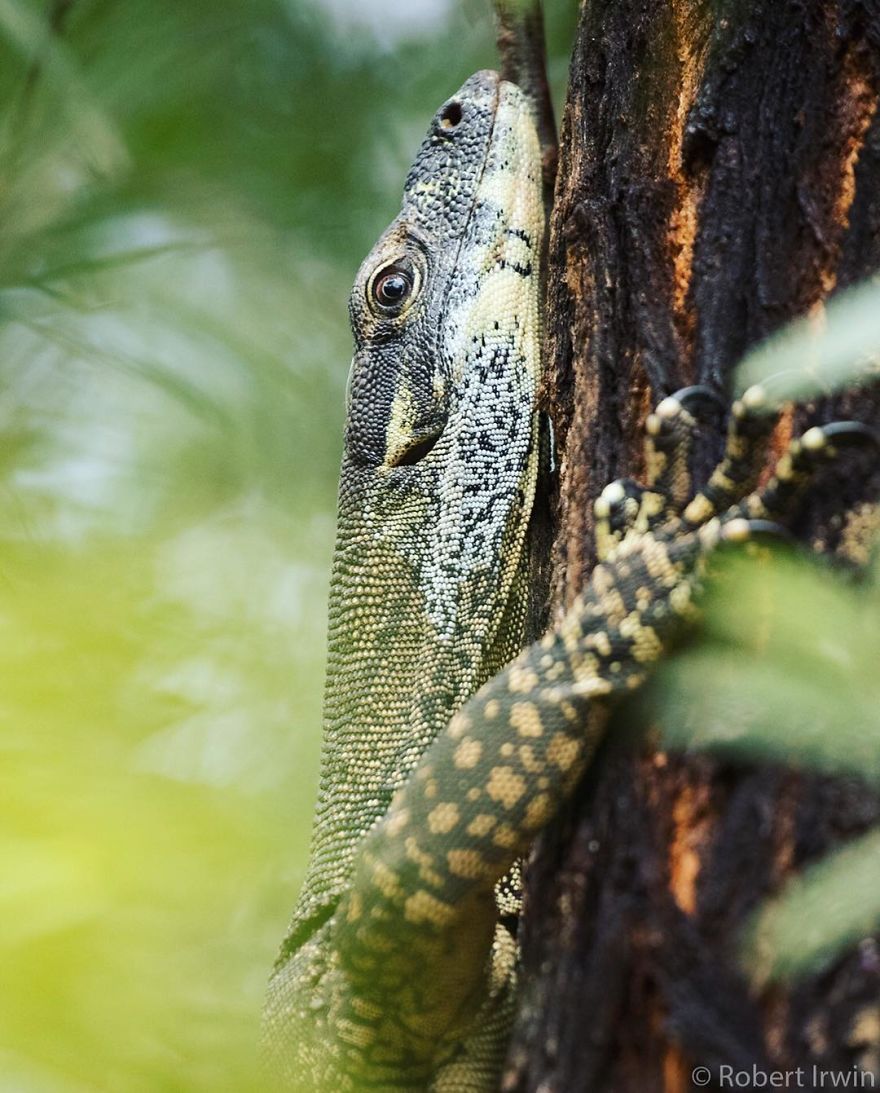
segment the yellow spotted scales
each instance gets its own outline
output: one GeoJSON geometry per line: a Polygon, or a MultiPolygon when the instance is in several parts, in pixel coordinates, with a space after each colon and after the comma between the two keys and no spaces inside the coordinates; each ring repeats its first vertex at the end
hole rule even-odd
{"type": "Polygon", "coordinates": [[[515,86],[486,71],[473,76],[436,115],[406,182],[402,210],[360,268],[350,302],[356,349],[351,372],[332,588],[322,776],[308,874],[270,984],[263,1028],[266,1060],[286,1088],[302,1090],[426,1090],[477,1093],[497,1088],[515,997],[517,947],[505,914],[510,900],[497,887],[571,792],[589,761],[615,701],[639,686],[677,633],[694,618],[693,600],[708,554],[723,540],[738,541],[784,517],[816,465],[860,427],[837,423],[796,439],[768,483],[755,490],[773,420],[761,389],[751,389],[733,407],[724,458],[704,489],[692,498],[687,468],[696,407],[709,393],[696,387],[663,400],[646,424],[647,486],[624,480],[608,486],[595,506],[599,558],[586,588],[556,628],[520,653],[527,636],[528,533],[540,451],[535,400],[540,367],[539,266],[544,230],[539,147],[529,101],[515,86]]]}

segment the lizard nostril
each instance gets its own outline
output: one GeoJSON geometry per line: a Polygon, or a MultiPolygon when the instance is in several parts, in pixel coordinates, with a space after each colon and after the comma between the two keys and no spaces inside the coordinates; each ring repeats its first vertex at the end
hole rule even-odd
{"type": "Polygon", "coordinates": [[[454,100],[445,106],[440,115],[440,127],[447,130],[456,128],[460,123],[462,119],[462,111],[461,104],[454,100]]]}

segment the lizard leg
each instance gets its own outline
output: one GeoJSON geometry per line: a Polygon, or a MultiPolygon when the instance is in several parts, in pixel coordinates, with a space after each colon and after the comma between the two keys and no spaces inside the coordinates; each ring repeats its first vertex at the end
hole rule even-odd
{"type": "Polygon", "coordinates": [[[767,392],[760,386],[752,386],[732,405],[724,454],[705,485],[684,508],[683,519],[688,526],[695,527],[722,513],[755,488],[765,460],[767,445],[776,423],[776,416],[769,412],[767,392]]]}
{"type": "Polygon", "coordinates": [[[615,480],[607,485],[594,503],[595,544],[598,559],[602,561],[608,558],[618,546],[629,530],[634,527],[649,495],[662,505],[663,499],[632,479],[625,478],[615,480]]]}
{"type": "Polygon", "coordinates": [[[496,928],[496,939],[493,946],[489,988],[484,1006],[477,1014],[461,1047],[448,1061],[439,1065],[429,1087],[430,1093],[478,1093],[496,1089],[505,1058],[509,1033],[515,1016],[517,947],[515,939],[499,924],[496,928]],[[498,987],[498,976],[503,977],[503,983],[498,987]]]}
{"type": "Polygon", "coordinates": [[[691,485],[689,463],[699,412],[711,405],[720,405],[720,400],[710,388],[701,385],[684,388],[663,399],[645,422],[645,463],[647,470],[647,485],[642,485],[630,479],[619,479],[606,486],[594,505],[597,558],[601,561],[608,557],[631,529],[647,531],[677,515],[689,497],[691,485]]]}
{"type": "Polygon", "coordinates": [[[842,421],[812,428],[801,436],[792,440],[787,450],[780,458],[771,477],[763,487],[754,491],[725,515],[725,521],[738,518],[780,520],[790,515],[817,471],[837,458],[843,448],[871,445],[880,448],[880,434],[859,422],[842,421]]]}
{"type": "Polygon", "coordinates": [[[679,512],[691,495],[691,479],[689,465],[695,431],[701,414],[708,408],[720,409],[722,405],[720,398],[708,386],[699,385],[684,388],[662,400],[646,421],[645,455],[648,488],[668,498],[672,510],[679,512]]]}

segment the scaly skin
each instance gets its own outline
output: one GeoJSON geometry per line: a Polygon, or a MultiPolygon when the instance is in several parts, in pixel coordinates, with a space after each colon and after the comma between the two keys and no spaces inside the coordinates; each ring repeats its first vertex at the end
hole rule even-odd
{"type": "Polygon", "coordinates": [[[356,343],[339,502],[339,525],[332,589],[323,771],[309,873],[269,988],[265,1028],[266,1053],[287,1087],[305,1090],[426,1090],[473,1093],[497,1089],[514,1002],[517,952],[499,909],[499,884],[578,783],[618,699],[638,688],[696,612],[694,602],[708,558],[719,542],[738,542],[786,517],[817,465],[868,430],[846,422],[811,430],[793,443],[762,490],[755,489],[773,422],[763,390],[753,387],[733,406],[725,455],[704,489],[692,497],[688,469],[695,405],[712,393],[692,388],[662,401],[647,423],[647,485],[623,481],[610,484],[596,503],[598,564],[586,588],[555,629],[517,655],[526,637],[527,532],[539,461],[534,393],[539,373],[538,284],[543,222],[538,144],[528,102],[514,86],[481,72],[438,114],[407,181],[403,209],[359,271],[350,303],[356,343]],[[398,295],[382,312],[383,284],[398,295]]]}
{"type": "MultiPolygon", "coordinates": [[[[352,369],[330,608],[330,639],[321,784],[308,873],[268,994],[265,1037],[277,1068],[303,1087],[356,1088],[339,1070],[366,1080],[369,1068],[348,1056],[385,1052],[378,1071],[407,1076],[412,1088],[423,1088],[471,1021],[453,993],[427,1036],[421,1028],[404,1029],[409,1005],[403,995],[386,1001],[386,1025],[401,1026],[394,1034],[369,1029],[358,1015],[359,992],[338,965],[342,929],[337,905],[350,888],[365,835],[386,812],[393,792],[406,783],[423,752],[465,701],[521,648],[525,639],[528,560],[525,545],[538,468],[535,392],[539,376],[538,264],[544,232],[540,151],[529,104],[520,90],[491,73],[477,73],[436,115],[406,182],[402,211],[380,239],[356,276],[350,308],[356,348],[352,369]],[[377,282],[389,265],[409,261],[414,290],[398,315],[376,306],[377,282]],[[416,443],[437,436],[426,455],[416,443]]],[[[497,1034],[483,1069],[495,1070],[501,1039],[497,1034]]],[[[510,960],[513,945],[500,933],[499,958],[510,960]]]]}

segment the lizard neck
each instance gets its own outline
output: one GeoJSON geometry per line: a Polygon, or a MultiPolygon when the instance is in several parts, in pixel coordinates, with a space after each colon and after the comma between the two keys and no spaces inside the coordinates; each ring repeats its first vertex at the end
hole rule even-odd
{"type": "MultiPolygon", "coordinates": [[[[519,510],[479,526],[466,477],[453,492],[437,480],[436,489],[424,490],[424,480],[395,500],[398,535],[387,537],[381,503],[373,511],[373,519],[363,524],[363,487],[356,511],[349,511],[346,489],[340,496],[339,527],[331,588],[329,638],[321,780],[309,868],[299,910],[311,914],[331,904],[346,886],[357,845],[389,805],[393,791],[403,785],[422,753],[469,697],[517,653],[527,638],[529,554],[526,535],[537,475],[537,440],[528,426],[520,454],[519,510]],[[459,594],[451,599],[434,595],[440,578],[445,586],[455,586],[459,594]],[[414,534],[399,540],[400,519],[405,512],[414,534]]],[[[349,485],[358,469],[344,466],[343,475],[349,485]]]]}

